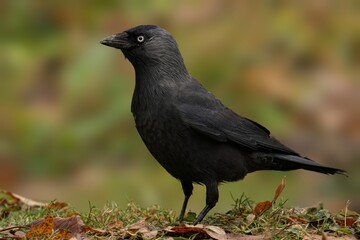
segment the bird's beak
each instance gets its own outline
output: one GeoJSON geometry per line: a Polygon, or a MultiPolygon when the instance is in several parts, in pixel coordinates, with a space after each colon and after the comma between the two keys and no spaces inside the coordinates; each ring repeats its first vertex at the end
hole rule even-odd
{"type": "Polygon", "coordinates": [[[128,40],[128,33],[124,32],[120,33],[107,37],[101,41],[99,42],[102,44],[111,47],[119,49],[126,49],[130,47],[131,47],[128,40]]]}

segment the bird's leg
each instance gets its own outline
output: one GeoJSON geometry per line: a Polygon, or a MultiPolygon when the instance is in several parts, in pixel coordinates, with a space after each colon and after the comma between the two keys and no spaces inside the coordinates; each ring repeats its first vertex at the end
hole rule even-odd
{"type": "Polygon", "coordinates": [[[193,188],[192,182],[182,181],[181,182],[182,186],[185,197],[184,200],[179,217],[179,222],[182,223],[184,218],[185,213],[188,202],[189,199],[192,194],[193,188]]]}
{"type": "Polygon", "coordinates": [[[219,197],[218,188],[218,183],[216,182],[211,182],[207,184],[206,185],[206,205],[202,211],[201,211],[196,219],[193,223],[193,225],[195,225],[201,222],[208,212],[215,206],[217,202],[219,197]]]}

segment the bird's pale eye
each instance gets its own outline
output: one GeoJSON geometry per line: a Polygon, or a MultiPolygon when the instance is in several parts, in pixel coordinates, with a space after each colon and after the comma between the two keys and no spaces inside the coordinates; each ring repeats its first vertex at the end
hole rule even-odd
{"type": "Polygon", "coordinates": [[[137,38],[137,42],[140,43],[144,42],[145,38],[143,35],[139,35],[137,38]]]}

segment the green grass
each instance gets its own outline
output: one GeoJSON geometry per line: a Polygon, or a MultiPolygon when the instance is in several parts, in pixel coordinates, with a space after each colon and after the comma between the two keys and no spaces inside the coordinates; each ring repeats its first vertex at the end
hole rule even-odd
{"type": "MultiPolygon", "coordinates": [[[[68,205],[60,205],[55,201],[46,206],[29,206],[17,200],[6,194],[2,193],[0,196],[0,239],[9,237],[9,231],[1,231],[2,229],[14,226],[22,227],[13,229],[12,235],[16,231],[22,231],[25,235],[30,229],[30,223],[47,216],[66,218],[70,216],[79,215],[82,221],[82,225],[89,226],[82,234],[92,239],[119,239],[123,238],[138,239],[146,239],[144,232],[148,233],[152,231],[155,235],[154,239],[161,239],[170,236],[174,239],[200,239],[208,237],[201,226],[197,229],[189,226],[169,232],[167,227],[177,225],[177,215],[173,210],[160,208],[160,206],[142,207],[130,202],[126,209],[119,209],[116,203],[112,202],[107,203],[103,208],[99,208],[89,203],[88,211],[80,212],[68,205]]],[[[316,235],[321,236],[324,232],[329,237],[342,237],[346,236],[351,239],[360,238],[360,218],[358,213],[348,210],[346,204],[345,209],[337,213],[331,213],[322,205],[306,208],[288,207],[285,200],[281,199],[268,210],[261,215],[255,216],[252,211],[257,204],[243,194],[239,199],[235,199],[232,209],[225,213],[212,213],[204,220],[203,225],[216,226],[224,230],[228,236],[241,236],[245,235],[260,236],[271,239],[302,239],[306,237],[312,238],[316,235]]],[[[189,224],[196,218],[196,213],[189,212],[185,220],[189,224]]],[[[53,234],[42,239],[51,238],[56,239],[56,230],[53,234]]]]}

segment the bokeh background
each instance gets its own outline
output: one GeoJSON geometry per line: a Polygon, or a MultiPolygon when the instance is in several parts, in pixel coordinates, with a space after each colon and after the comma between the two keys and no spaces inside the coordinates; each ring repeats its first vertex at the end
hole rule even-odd
{"type": "MultiPolygon", "coordinates": [[[[268,127],[278,139],[304,155],[324,164],[348,170],[350,178],[323,175],[304,171],[284,172],[259,172],[248,175],[244,181],[224,184],[220,187],[220,201],[213,212],[224,212],[230,209],[234,198],[240,197],[243,192],[255,201],[270,200],[283,175],[287,175],[287,186],[282,195],[288,205],[309,206],[324,202],[326,207],[336,212],[345,207],[347,200],[351,201],[350,209],[360,212],[360,88],[360,1],[354,1],[189,1],[130,1],[36,1],[8,0],[0,3],[0,187],[37,200],[56,200],[68,202],[80,210],[88,211],[89,201],[100,208],[108,201],[115,201],[123,209],[130,200],[145,207],[156,204],[179,211],[183,196],[179,182],[166,173],[148,152],[136,131],[130,110],[130,105],[134,82],[134,72],[130,63],[124,59],[120,51],[100,45],[99,41],[107,36],[140,24],[160,25],[170,31],[177,40],[189,71],[230,108],[268,127]]],[[[205,189],[198,185],[189,205],[190,210],[199,211],[204,205],[205,189]]]]}

